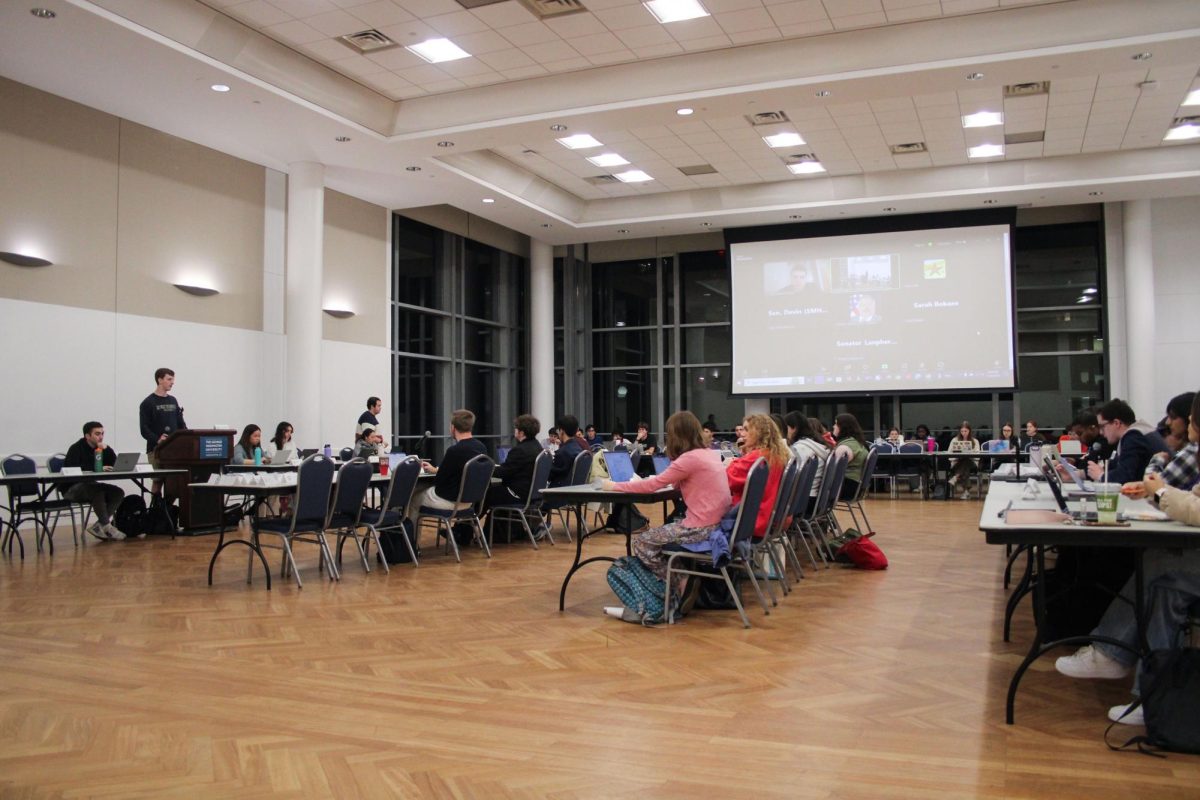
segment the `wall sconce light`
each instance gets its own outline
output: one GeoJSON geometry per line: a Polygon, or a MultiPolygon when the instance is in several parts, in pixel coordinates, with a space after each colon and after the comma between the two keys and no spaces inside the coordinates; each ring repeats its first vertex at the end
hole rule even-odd
{"type": "Polygon", "coordinates": [[[355,316],[355,312],[349,309],[325,308],[322,310],[329,316],[340,319],[347,319],[355,316]]]}
{"type": "Polygon", "coordinates": [[[43,267],[52,265],[51,261],[42,258],[15,253],[7,252],[0,252],[0,259],[15,266],[26,267],[43,267]]]}
{"type": "Polygon", "coordinates": [[[193,296],[206,297],[219,294],[218,290],[214,288],[180,283],[175,283],[174,286],[178,289],[193,296]]]}

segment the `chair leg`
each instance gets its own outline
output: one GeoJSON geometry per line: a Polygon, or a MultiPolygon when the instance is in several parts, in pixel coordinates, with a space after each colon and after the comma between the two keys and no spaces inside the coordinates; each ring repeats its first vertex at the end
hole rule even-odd
{"type": "Polygon", "coordinates": [[[317,532],[316,537],[321,553],[322,558],[328,566],[329,578],[330,582],[340,580],[340,573],[334,561],[333,556],[326,537],[323,532],[317,532]]]}
{"type": "Polygon", "coordinates": [[[760,603],[764,611],[765,615],[769,615],[770,611],[768,604],[755,575],[752,564],[744,562],[742,565],[750,579],[760,603]]]}
{"type": "Polygon", "coordinates": [[[861,500],[857,504],[859,510],[862,515],[863,521],[863,532],[870,532],[874,529],[872,529],[864,507],[861,500]]]}
{"type": "Polygon", "coordinates": [[[743,622],[744,628],[750,628],[751,624],[745,611],[744,606],[728,572],[728,567],[722,566],[720,571],[743,622]]]}
{"type": "Polygon", "coordinates": [[[793,544],[790,536],[785,532],[780,538],[784,547],[785,561],[785,567],[789,560],[795,570],[798,580],[804,580],[804,575],[801,563],[793,544]]]}
{"type": "Polygon", "coordinates": [[[767,541],[767,548],[768,557],[779,582],[784,596],[790,594],[791,588],[782,565],[775,550],[775,541],[767,541]]]}
{"type": "Polygon", "coordinates": [[[472,515],[471,521],[475,529],[480,543],[485,552],[486,556],[490,559],[492,555],[490,546],[487,540],[484,536],[481,523],[477,515],[472,515]]]}
{"type": "MultiPolygon", "coordinates": [[[[374,541],[379,559],[383,566],[385,574],[390,574],[390,568],[387,561],[383,556],[383,552],[378,531],[372,524],[367,526],[371,537],[374,541]]],[[[412,555],[411,550],[411,544],[409,544],[407,535],[403,529],[403,522],[401,522],[401,536],[410,549],[410,555],[412,555]]],[[[370,538],[368,539],[367,546],[367,550],[369,551],[370,538]]]]}
{"type": "Polygon", "coordinates": [[[453,528],[449,521],[438,518],[439,531],[443,523],[445,524],[447,543],[448,548],[452,549],[457,562],[461,564],[461,555],[456,541],[453,535],[453,528]]]}
{"type": "Polygon", "coordinates": [[[298,568],[295,562],[293,552],[290,543],[289,537],[285,535],[281,537],[285,558],[284,577],[288,576],[286,570],[290,569],[295,578],[298,588],[302,589],[303,587],[298,568]]]}

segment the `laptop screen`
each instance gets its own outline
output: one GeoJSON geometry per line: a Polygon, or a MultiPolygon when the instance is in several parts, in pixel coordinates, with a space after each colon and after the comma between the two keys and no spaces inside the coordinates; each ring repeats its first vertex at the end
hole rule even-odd
{"type": "Polygon", "coordinates": [[[669,467],[671,460],[667,455],[654,455],[653,458],[654,469],[656,474],[661,474],[669,467]]]}
{"type": "Polygon", "coordinates": [[[612,451],[603,453],[611,479],[615,482],[626,482],[633,479],[634,471],[630,454],[623,451],[612,451]]]}
{"type": "Polygon", "coordinates": [[[398,464],[406,458],[407,454],[403,452],[397,452],[393,451],[388,454],[389,468],[394,471],[398,464]]]}
{"type": "Polygon", "coordinates": [[[504,463],[506,460],[511,448],[505,446],[501,446],[497,448],[497,463],[504,463]]]}

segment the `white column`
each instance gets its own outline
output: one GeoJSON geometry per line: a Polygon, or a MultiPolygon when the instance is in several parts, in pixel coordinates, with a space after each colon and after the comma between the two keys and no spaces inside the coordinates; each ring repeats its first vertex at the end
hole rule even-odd
{"type": "Polygon", "coordinates": [[[549,243],[531,239],[530,278],[530,316],[528,328],[530,344],[530,358],[529,371],[531,386],[531,413],[539,419],[543,432],[554,424],[554,323],[553,248],[549,243]]]}
{"type": "Polygon", "coordinates": [[[287,192],[286,317],[286,415],[295,428],[297,447],[320,447],[325,443],[321,438],[321,359],[323,326],[322,303],[323,281],[323,165],[315,163],[302,162],[289,165],[287,192]]]}
{"type": "Polygon", "coordinates": [[[1155,398],[1156,372],[1155,336],[1155,297],[1151,205],[1151,200],[1135,200],[1124,203],[1124,252],[1125,328],[1127,351],[1128,401],[1140,419],[1157,420],[1164,405],[1155,398]]]}

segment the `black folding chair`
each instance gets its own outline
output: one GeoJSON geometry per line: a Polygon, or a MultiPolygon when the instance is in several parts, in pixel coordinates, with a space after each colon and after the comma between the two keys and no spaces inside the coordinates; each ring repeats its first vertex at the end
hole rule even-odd
{"type": "MultiPolygon", "coordinates": [[[[295,541],[307,541],[319,544],[321,564],[328,565],[331,581],[337,579],[337,570],[324,535],[330,516],[329,503],[335,469],[334,461],[321,454],[314,454],[305,459],[297,469],[296,490],[292,504],[293,516],[289,519],[251,517],[252,539],[256,548],[270,547],[283,550],[284,558],[281,573],[285,578],[289,570],[294,574],[299,589],[303,587],[291,545],[295,541]],[[263,545],[260,538],[264,534],[279,536],[280,545],[263,545]]],[[[252,574],[253,550],[248,556],[248,576],[252,574]]]]}
{"type": "MultiPolygon", "coordinates": [[[[536,458],[530,487],[524,502],[498,504],[491,507],[488,513],[488,541],[490,546],[493,541],[493,528],[498,515],[501,519],[509,521],[519,521],[529,538],[534,549],[538,549],[536,537],[529,524],[529,516],[535,517],[540,528],[546,528],[547,537],[553,546],[554,541],[547,521],[541,512],[542,492],[548,485],[550,473],[553,463],[553,455],[548,451],[542,450],[536,458]]],[[[511,540],[511,528],[508,540],[511,540]]]]}
{"type": "Polygon", "coordinates": [[[474,530],[474,538],[483,548],[487,557],[491,558],[491,552],[480,521],[480,508],[487,492],[495,466],[493,461],[485,454],[481,454],[468,461],[464,468],[454,509],[442,509],[421,505],[415,523],[418,538],[422,524],[427,518],[436,522],[438,537],[444,535],[457,560],[461,562],[460,550],[453,534],[453,525],[460,522],[469,522],[474,530]]]}
{"type": "Polygon", "coordinates": [[[362,458],[354,458],[342,465],[339,469],[329,521],[326,530],[335,532],[337,536],[337,563],[340,569],[342,561],[342,549],[347,538],[352,538],[360,554],[361,561],[366,572],[370,572],[369,564],[365,550],[358,534],[358,529],[364,525],[361,521],[364,510],[364,503],[374,471],[371,465],[362,458]]]}
{"type": "MultiPolygon", "coordinates": [[[[380,542],[380,534],[399,531],[415,567],[418,563],[417,554],[404,529],[407,508],[415,491],[421,472],[420,457],[411,454],[393,467],[387,493],[378,512],[372,511],[364,512],[363,521],[371,532],[386,573],[391,572],[380,542]]],[[[369,540],[366,549],[369,553],[369,540]]]]}

